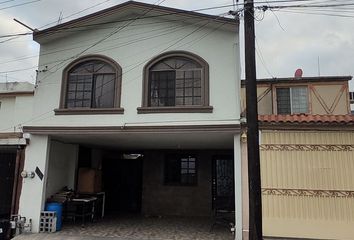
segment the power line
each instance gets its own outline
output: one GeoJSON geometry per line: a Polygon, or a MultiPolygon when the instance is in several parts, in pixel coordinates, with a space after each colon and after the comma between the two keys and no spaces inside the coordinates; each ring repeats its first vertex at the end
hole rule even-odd
{"type": "Polygon", "coordinates": [[[14,1],[15,0],[6,0],[8,1],[4,1],[0,2],[0,4],[3,4],[14,1]]]}
{"type": "MultiPolygon", "coordinates": [[[[193,34],[199,31],[205,27],[210,23],[210,19],[208,22],[194,30],[190,33],[186,35],[180,39],[176,42],[171,45],[160,51],[156,54],[155,55],[158,55],[166,51],[177,44],[193,34]]],[[[190,41],[179,46],[178,47],[180,48],[187,45],[191,46],[203,39],[218,29],[225,25],[225,23],[222,23],[222,24],[213,29],[205,34],[197,38],[190,41]]],[[[130,69],[123,73],[119,77],[123,76],[122,75],[127,73],[133,70],[141,65],[150,61],[156,57],[154,56],[153,57],[149,57],[149,58],[142,61],[137,64],[130,69]]],[[[112,89],[110,90],[105,92],[102,96],[106,94],[110,93],[116,89],[112,89]]],[[[127,83],[134,81],[140,77],[137,77],[137,78],[130,80],[132,81],[126,82],[125,81],[124,85],[127,85],[127,83]]],[[[103,86],[116,79],[113,79],[101,85],[102,86],[103,86]]]]}
{"type": "MultiPolygon", "coordinates": [[[[140,18],[138,19],[154,18],[163,17],[161,16],[177,15],[184,14],[192,12],[199,12],[203,11],[212,10],[237,6],[242,6],[245,4],[243,3],[238,3],[234,4],[229,4],[218,6],[203,8],[191,10],[186,10],[181,12],[171,13],[160,14],[156,15],[148,16],[140,18]]],[[[113,21],[109,21],[102,23],[93,24],[89,24],[78,26],[65,27],[58,29],[53,30],[47,29],[48,32],[55,32],[64,31],[68,29],[82,28],[94,26],[98,26],[116,23],[129,21],[134,19],[133,17],[132,19],[128,19],[113,21]]],[[[276,3],[297,2],[302,2],[315,1],[313,0],[281,0],[277,1],[269,1],[263,2],[265,1],[254,2],[256,3],[261,4],[268,3],[266,4],[276,3]]],[[[80,11],[71,15],[69,16],[75,15],[80,12],[80,11]]],[[[32,34],[30,33],[25,33],[25,35],[32,34]]],[[[81,10],[81,12],[86,10],[89,8],[82,10],[81,10]]],[[[0,36],[0,38],[5,37],[7,36],[0,36]]],[[[50,23],[45,25],[44,26],[48,25],[52,23],[50,23]]],[[[11,34],[12,36],[17,34],[11,34]]],[[[95,6],[91,6],[90,8],[94,7],[95,6]]],[[[35,0],[38,1],[42,1],[40,0],[35,0]]],[[[21,32],[19,35],[22,34],[21,32]]]]}
{"type": "Polygon", "coordinates": [[[298,14],[314,15],[323,16],[341,17],[348,18],[354,18],[354,16],[352,15],[333,14],[328,13],[324,13],[308,12],[302,12],[298,10],[279,10],[279,12],[293,13],[298,14]]]}
{"type": "MultiPolygon", "coordinates": [[[[112,0],[106,0],[102,2],[101,2],[86,8],[79,11],[73,13],[61,19],[66,19],[79,14],[86,11],[96,7],[112,0]]],[[[50,25],[54,23],[57,23],[57,19],[56,21],[51,22],[40,27],[38,28],[40,29],[50,25]]]]}
{"type": "MultiPolygon", "coordinates": [[[[162,53],[166,51],[177,44],[182,41],[196,32],[200,31],[203,28],[209,24],[211,20],[208,20],[208,22],[197,28],[191,32],[181,38],[175,42],[175,40],[173,40],[173,43],[167,47],[157,53],[157,55],[162,53]]],[[[131,68],[124,72],[122,72],[120,76],[116,76],[119,77],[120,77],[124,74],[126,74],[131,71],[143,64],[153,59],[155,56],[151,57],[147,58],[149,59],[144,59],[143,61],[139,62],[131,67],[131,68]]],[[[215,29],[214,29],[210,32],[201,36],[198,40],[199,41],[204,38],[211,33],[218,29],[226,23],[223,23],[215,29]]],[[[116,89],[112,89],[110,90],[105,92],[103,95],[108,94],[115,90],[116,89]]],[[[113,78],[113,79],[107,82],[102,85],[103,86],[115,80],[117,78],[113,78]]],[[[193,40],[193,41],[183,44],[182,46],[196,41],[193,40]]],[[[136,78],[132,80],[124,83],[125,85],[130,82],[138,78],[136,78]]],[[[215,20],[220,17],[218,17],[213,20],[214,22],[215,20]]],[[[127,68],[131,66],[126,67],[127,68]]]]}
{"type": "MultiPolygon", "coordinates": [[[[118,33],[140,18],[144,16],[150,12],[155,8],[155,4],[159,5],[166,1],[167,0],[158,0],[153,6],[134,19],[123,26],[121,27],[115,28],[117,29],[113,31],[98,41],[94,43],[80,52],[81,53],[76,54],[69,58],[60,62],[56,65],[49,69],[49,71],[57,67],[57,70],[54,71],[54,73],[59,69],[60,65],[64,63],[69,60],[76,58],[80,56],[89,50],[103,42],[112,36],[118,33]]],[[[50,75],[47,75],[43,80],[50,75]]]]}
{"type": "MultiPolygon", "coordinates": [[[[56,61],[60,63],[47,70],[49,71],[49,72],[56,67],[59,67],[59,65],[71,59],[76,58],[84,53],[93,47],[99,44],[107,39],[112,36],[119,32],[141,17],[152,11],[155,5],[153,5],[153,7],[144,12],[142,15],[137,17],[128,23],[121,27],[116,28],[115,30],[107,35],[103,38],[102,38],[98,41],[92,44],[88,47],[80,52],[81,53],[75,54],[75,55],[60,61],[56,61]]],[[[7,73],[20,71],[29,70],[30,70],[37,67],[35,65],[34,67],[26,68],[22,69],[12,70],[4,72],[0,72],[1,73],[7,73]]],[[[161,3],[160,0],[156,2],[160,4],[167,0],[162,0],[161,3]]]]}
{"type": "Polygon", "coordinates": [[[346,4],[342,3],[343,4],[332,4],[318,5],[320,4],[314,5],[304,5],[306,4],[300,5],[286,5],[280,6],[282,5],[272,6],[258,6],[255,8],[261,8],[263,7],[272,9],[276,9],[293,8],[324,8],[337,7],[350,6],[354,6],[354,3],[350,3],[346,4]]]}
{"type": "MultiPolygon", "coordinates": [[[[211,21],[215,21],[215,20],[220,17],[216,17],[216,19],[212,20],[208,20],[208,22],[200,26],[199,26],[191,32],[185,35],[177,40],[173,39],[173,43],[167,47],[157,53],[157,55],[162,53],[166,51],[177,44],[193,34],[199,31],[203,28],[207,26],[211,21]]],[[[8,128],[0,130],[0,131],[4,131],[12,128],[18,126],[35,121],[38,121],[46,119],[52,116],[50,116],[42,118],[39,118],[47,114],[52,112],[54,110],[50,110],[32,118],[24,122],[22,122],[14,126],[12,126],[8,128]]],[[[122,71],[122,75],[127,73],[133,70],[139,66],[149,61],[155,57],[156,56],[153,56],[138,63],[132,66],[133,67],[129,69],[123,73],[122,71]]],[[[206,36],[207,35],[203,35],[202,38],[205,38],[206,36]]],[[[218,28],[225,24],[224,23],[223,24],[217,27],[218,28]]],[[[209,33],[209,34],[214,31],[217,29],[215,29],[209,33]]],[[[160,44],[157,46],[159,47],[162,45],[160,44]]],[[[151,50],[151,49],[152,48],[148,49],[151,50]]]]}
{"type": "MultiPolygon", "coordinates": [[[[132,36],[139,35],[147,33],[151,33],[163,30],[172,30],[176,28],[176,27],[171,28],[171,26],[167,26],[169,27],[155,29],[140,33],[134,33],[129,35],[123,36],[119,36],[118,38],[114,38],[106,41],[107,42],[113,41],[119,39],[127,38],[132,36]]],[[[90,44],[83,45],[81,44],[79,45],[74,47],[64,48],[54,48],[53,51],[46,52],[41,54],[40,56],[46,56],[58,53],[59,52],[69,51],[72,50],[80,48],[84,46],[89,46],[90,44]]],[[[0,62],[0,65],[3,64],[14,62],[18,61],[32,58],[39,57],[39,54],[36,55],[24,56],[12,59],[2,62],[0,62]]],[[[82,41],[79,43],[88,42],[93,42],[90,40],[88,41],[82,41]]],[[[184,26],[180,26],[177,28],[181,28],[184,26]]],[[[92,39],[96,39],[98,38],[94,38],[92,39]]],[[[124,41],[122,44],[125,43],[124,41]]],[[[127,41],[130,42],[130,41],[131,40],[127,41]]],[[[117,46],[116,43],[115,46],[117,46]]],[[[144,25],[146,24],[141,24],[144,25]]],[[[78,43],[80,42],[75,42],[78,43]]]]}
{"type": "Polygon", "coordinates": [[[2,8],[0,8],[0,10],[4,10],[7,9],[21,6],[26,5],[37,2],[42,1],[40,0],[33,0],[35,1],[26,2],[10,6],[2,8]]]}
{"type": "MultiPolygon", "coordinates": [[[[203,28],[210,23],[211,20],[207,20],[207,22],[199,27],[176,42],[175,43],[175,39],[172,40],[173,43],[166,48],[159,52],[158,54],[162,53],[168,49],[179,43],[181,41],[198,31],[203,28]]],[[[123,72],[122,72],[121,76],[131,71],[137,67],[149,61],[155,57],[151,57],[135,64],[126,67],[127,71],[123,72]],[[131,69],[128,69],[129,68],[131,69]]],[[[44,81],[43,80],[48,77],[47,76],[46,77],[40,80],[40,81],[44,81]]],[[[106,49],[103,51],[114,49],[112,48],[110,49],[106,49]]],[[[194,25],[198,24],[200,23],[196,23],[194,25]]],[[[94,52],[92,53],[96,53],[98,52],[94,52]]],[[[161,44],[157,45],[160,46],[160,45],[161,44]]],[[[218,16],[217,18],[219,18],[218,16]]],[[[205,19],[204,21],[206,21],[205,19]]],[[[170,34],[169,32],[168,34],[170,34]]]]}
{"type": "MultiPolygon", "coordinates": [[[[354,17],[350,15],[331,14],[326,13],[322,14],[311,13],[302,13],[304,14],[322,15],[327,16],[347,17],[354,17]]],[[[22,71],[33,69],[36,67],[34,66],[35,67],[20,69],[16,70],[6,71],[6,73],[11,72],[22,71]]],[[[333,4],[329,5],[321,5],[322,7],[326,6],[328,7],[339,6],[343,6],[343,4],[333,4]]],[[[269,3],[282,2],[294,2],[292,1],[267,1],[268,5],[269,3]]],[[[9,37],[16,36],[16,34],[11,34],[13,35],[2,36],[5,37],[9,37]]],[[[222,6],[213,7],[213,9],[223,7],[226,5],[222,6]]],[[[19,34],[22,35],[29,35],[32,33],[22,33],[24,34],[19,34]]],[[[311,7],[317,7],[320,5],[311,5],[311,7]]],[[[301,13],[303,12],[299,12],[293,11],[292,12],[292,13],[301,13]]],[[[203,8],[205,9],[201,9],[199,10],[212,9],[210,8],[203,8]]],[[[319,11],[319,9],[313,9],[313,11],[319,11]]],[[[16,59],[10,61],[10,62],[18,60],[16,59]]],[[[305,6],[303,5],[297,5],[298,7],[301,6],[305,6]]],[[[150,17],[156,17],[154,16],[147,16],[150,17]]],[[[292,7],[294,7],[294,5],[289,6],[292,7]]],[[[303,0],[306,1],[311,1],[309,0],[303,0]]],[[[36,56],[30,56],[33,57],[38,57],[36,56]]],[[[348,6],[348,4],[344,5],[347,6],[348,6]]],[[[26,56],[26,58],[30,58],[28,57],[26,56]]],[[[144,17],[140,18],[143,19],[144,17]]],[[[7,41],[2,41],[4,42],[8,41],[6,40],[7,41]]],[[[350,4],[353,5],[354,5],[354,4],[350,4]]],[[[286,11],[281,11],[284,12],[286,11]]],[[[125,21],[127,20],[122,20],[125,21]]],[[[2,62],[5,63],[7,62],[2,62]]],[[[290,12],[291,11],[287,11],[290,12]]]]}
{"type": "Polygon", "coordinates": [[[256,52],[256,53],[261,61],[262,64],[265,69],[269,75],[273,78],[274,78],[274,76],[269,70],[265,62],[261,49],[258,42],[257,38],[255,36],[255,41],[257,48],[255,48],[256,52]]]}
{"type": "MultiPolygon", "coordinates": [[[[126,46],[142,41],[143,41],[170,34],[178,31],[178,30],[183,28],[183,26],[179,26],[179,27],[172,28],[168,27],[169,31],[163,32],[160,34],[156,34],[142,38],[138,38],[136,39],[130,40],[119,45],[114,44],[116,45],[107,48],[107,47],[99,49],[98,49],[92,53],[98,53],[103,52],[109,50],[111,50],[126,46]]],[[[68,58],[57,60],[40,65],[37,65],[29,68],[25,68],[8,71],[0,72],[0,73],[19,72],[21,71],[33,69],[38,67],[38,68],[46,66],[50,64],[56,63],[72,59],[72,57],[68,58]]],[[[76,47],[65,49],[61,50],[65,51],[72,50],[77,48],[81,48],[83,46],[78,46],[80,47],[76,47]]],[[[54,52],[50,52],[49,54],[53,54],[58,52],[62,52],[58,50],[54,52]]],[[[206,21],[207,20],[201,20],[203,21],[199,21],[194,24],[193,25],[206,21]]],[[[46,55],[46,53],[41,55],[42,56],[46,55]]],[[[114,39],[115,40],[119,38],[114,39]]],[[[13,60],[16,61],[18,60],[13,60]]]]}
{"type": "Polygon", "coordinates": [[[0,38],[4,38],[15,37],[21,36],[32,35],[32,32],[28,32],[24,33],[16,33],[12,34],[0,35],[0,38]]]}

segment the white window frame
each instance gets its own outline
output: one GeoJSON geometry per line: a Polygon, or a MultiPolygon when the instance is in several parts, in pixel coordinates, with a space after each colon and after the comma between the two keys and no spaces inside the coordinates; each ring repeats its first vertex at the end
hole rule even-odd
{"type": "MultiPolygon", "coordinates": [[[[277,89],[289,89],[290,103],[290,113],[286,113],[291,115],[294,114],[308,114],[309,112],[309,105],[308,86],[304,86],[302,85],[300,86],[281,86],[275,87],[276,93],[275,100],[276,104],[275,105],[276,109],[276,113],[279,114],[278,109],[278,100],[277,89]],[[306,93],[307,93],[306,97],[307,111],[305,112],[298,112],[294,113],[293,106],[293,97],[292,92],[294,88],[301,88],[306,89],[306,93]]],[[[281,113],[283,114],[281,115],[287,115],[285,114],[281,113]]]]}

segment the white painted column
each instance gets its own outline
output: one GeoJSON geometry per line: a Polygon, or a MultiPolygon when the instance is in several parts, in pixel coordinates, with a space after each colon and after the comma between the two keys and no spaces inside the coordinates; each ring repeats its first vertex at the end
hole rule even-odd
{"type": "Polygon", "coordinates": [[[36,174],[34,178],[23,178],[23,182],[21,194],[20,199],[19,209],[19,213],[22,217],[26,217],[27,221],[32,218],[32,232],[38,232],[39,228],[40,212],[44,209],[45,199],[45,189],[47,176],[50,141],[49,136],[31,135],[29,145],[27,145],[25,153],[25,161],[24,170],[28,172],[33,171],[38,167],[44,175],[42,181],[36,174]]]}
{"type": "Polygon", "coordinates": [[[242,172],[241,157],[240,134],[235,134],[234,137],[234,168],[235,190],[235,240],[242,240],[242,229],[243,225],[242,212],[242,172]]]}

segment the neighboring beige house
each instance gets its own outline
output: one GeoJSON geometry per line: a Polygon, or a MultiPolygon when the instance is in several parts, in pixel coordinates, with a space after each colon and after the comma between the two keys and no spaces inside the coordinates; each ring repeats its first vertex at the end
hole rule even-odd
{"type": "MultiPolygon", "coordinates": [[[[350,114],[350,106],[348,86],[348,82],[353,77],[345,76],[337,76],[335,77],[315,77],[262,79],[258,80],[258,96],[260,139],[263,221],[263,232],[265,236],[322,239],[354,239],[354,180],[352,172],[354,171],[354,116],[350,114]]],[[[247,223],[247,211],[243,223],[247,223]]],[[[247,181],[246,173],[243,180],[247,181]]]]}
{"type": "Polygon", "coordinates": [[[0,191],[1,195],[0,200],[0,219],[9,219],[11,214],[16,214],[19,206],[19,196],[21,189],[22,180],[19,175],[23,168],[24,160],[24,150],[27,143],[22,133],[21,125],[31,118],[34,89],[34,85],[27,82],[8,82],[4,83],[0,83],[0,191]]]}
{"type": "Polygon", "coordinates": [[[212,217],[215,199],[225,197],[235,208],[235,239],[242,239],[242,201],[240,131],[240,73],[238,27],[238,20],[131,1],[34,33],[34,40],[40,44],[39,69],[31,116],[37,120],[23,124],[23,132],[29,136],[29,144],[26,148],[26,156],[24,170],[42,172],[44,177],[24,178],[20,201],[19,214],[32,220],[32,232],[38,232],[40,215],[47,199],[65,186],[77,190],[78,168],[88,167],[102,173],[103,189],[106,193],[106,214],[126,212],[151,216],[170,215],[212,217]],[[222,182],[216,179],[218,172],[224,173],[222,182]]]}

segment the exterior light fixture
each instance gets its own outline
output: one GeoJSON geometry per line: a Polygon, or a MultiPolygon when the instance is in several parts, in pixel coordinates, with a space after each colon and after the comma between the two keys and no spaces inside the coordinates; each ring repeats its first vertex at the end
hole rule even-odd
{"type": "Polygon", "coordinates": [[[24,169],[21,173],[21,177],[24,178],[31,178],[31,179],[35,177],[35,173],[32,171],[28,172],[25,170],[24,169]]]}
{"type": "Polygon", "coordinates": [[[241,141],[242,143],[246,143],[247,141],[247,134],[244,130],[241,135],[241,141]]]}

